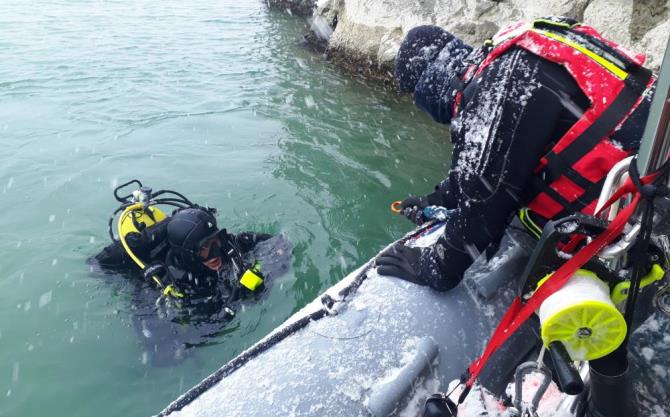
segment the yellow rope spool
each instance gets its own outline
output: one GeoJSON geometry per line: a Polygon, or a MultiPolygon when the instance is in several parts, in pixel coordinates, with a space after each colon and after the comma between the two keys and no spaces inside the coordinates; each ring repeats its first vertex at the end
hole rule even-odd
{"type": "MultiPolygon", "coordinates": [[[[547,347],[551,342],[558,341],[562,342],[573,360],[593,360],[604,356],[610,353],[620,346],[626,336],[627,326],[623,316],[612,302],[608,285],[597,277],[593,272],[579,269],[564,286],[546,299],[537,311],[541,324],[541,335],[544,343],[547,347]]],[[[549,275],[539,282],[539,288],[549,275]]]]}

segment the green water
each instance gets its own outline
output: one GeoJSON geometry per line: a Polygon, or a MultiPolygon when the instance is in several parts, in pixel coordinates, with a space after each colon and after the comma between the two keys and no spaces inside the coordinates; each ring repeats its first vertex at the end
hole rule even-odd
{"type": "Polygon", "coordinates": [[[116,1],[5,1],[0,4],[0,324],[0,416],[145,416],[158,412],[174,398],[253,343],[410,227],[405,221],[388,213],[388,203],[413,191],[426,192],[445,174],[448,158],[446,130],[416,112],[408,99],[350,77],[298,44],[307,23],[284,13],[268,10],[263,1],[116,1]],[[84,260],[108,243],[106,221],[116,206],[111,194],[114,185],[136,177],[155,188],[176,188],[195,201],[220,208],[219,223],[232,231],[253,230],[284,234],[296,245],[292,270],[277,281],[267,299],[238,315],[226,332],[176,366],[158,369],[147,365],[130,322],[129,292],[91,274],[84,260]]]}

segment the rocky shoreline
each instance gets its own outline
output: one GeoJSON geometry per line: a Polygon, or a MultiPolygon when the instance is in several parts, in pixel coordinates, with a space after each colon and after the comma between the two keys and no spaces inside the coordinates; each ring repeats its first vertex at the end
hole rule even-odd
{"type": "Polygon", "coordinates": [[[550,14],[568,16],[596,27],[603,35],[630,49],[645,53],[648,57],[647,66],[657,68],[661,62],[670,30],[670,0],[545,0],[541,2],[532,0],[291,0],[267,0],[270,5],[310,19],[312,32],[306,35],[307,41],[324,51],[327,58],[350,71],[368,78],[391,83],[393,63],[398,48],[406,33],[415,26],[429,24],[441,26],[458,36],[471,45],[478,45],[508,24],[516,21],[550,14]]]}

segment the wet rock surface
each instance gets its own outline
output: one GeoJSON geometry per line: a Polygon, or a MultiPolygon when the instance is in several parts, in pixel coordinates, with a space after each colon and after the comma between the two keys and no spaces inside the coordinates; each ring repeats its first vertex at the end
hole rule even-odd
{"type": "Polygon", "coordinates": [[[298,10],[303,10],[311,4],[310,17],[314,34],[307,38],[313,41],[319,40],[322,48],[325,42],[326,56],[346,68],[369,78],[392,82],[392,68],[395,55],[402,40],[408,31],[415,26],[429,24],[441,26],[458,36],[471,45],[478,45],[502,28],[515,21],[549,15],[561,15],[573,18],[595,27],[605,36],[627,48],[644,53],[648,56],[647,66],[656,68],[660,65],[670,29],[670,0],[550,0],[539,2],[528,0],[502,0],[498,1],[480,0],[268,0],[270,4],[290,10],[294,13],[298,10]]]}
{"type": "Polygon", "coordinates": [[[268,0],[268,4],[273,7],[282,8],[293,14],[301,16],[311,16],[314,9],[316,5],[316,0],[268,0]]]}

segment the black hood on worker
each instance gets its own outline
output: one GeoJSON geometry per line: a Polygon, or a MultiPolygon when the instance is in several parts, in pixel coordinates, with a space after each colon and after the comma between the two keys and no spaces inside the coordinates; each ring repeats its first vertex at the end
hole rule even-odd
{"type": "Polygon", "coordinates": [[[454,107],[454,100],[458,91],[463,87],[460,78],[467,66],[464,60],[472,52],[472,48],[450,33],[436,26],[419,26],[409,31],[402,43],[396,58],[395,72],[401,91],[414,93],[416,105],[429,114],[437,121],[446,124],[450,123],[454,107]]]}

